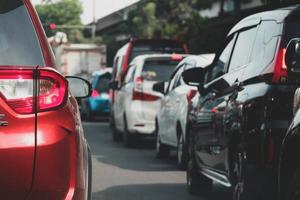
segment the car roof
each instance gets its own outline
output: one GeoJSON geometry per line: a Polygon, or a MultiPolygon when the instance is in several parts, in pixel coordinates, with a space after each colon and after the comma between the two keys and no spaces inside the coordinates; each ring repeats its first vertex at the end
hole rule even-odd
{"type": "Polygon", "coordinates": [[[108,74],[112,74],[112,68],[106,68],[104,69],[103,69],[93,72],[92,76],[101,76],[108,73],[108,74]]]}
{"type": "Polygon", "coordinates": [[[166,59],[170,58],[175,55],[180,55],[184,58],[190,55],[186,54],[145,54],[143,55],[138,56],[131,62],[136,62],[138,60],[156,59],[166,59]]]}
{"type": "Polygon", "coordinates": [[[262,21],[267,20],[274,20],[278,23],[281,23],[285,21],[288,16],[294,13],[298,13],[300,12],[300,8],[299,5],[294,5],[296,6],[293,6],[282,8],[276,10],[268,11],[263,12],[252,15],[249,16],[243,19],[234,26],[230,31],[228,35],[229,36],[238,31],[244,28],[245,28],[257,25],[262,21]]]}
{"type": "Polygon", "coordinates": [[[171,76],[172,77],[174,76],[181,67],[183,67],[183,63],[184,65],[185,63],[193,67],[205,68],[206,67],[210,65],[213,61],[215,57],[215,54],[202,54],[198,55],[192,55],[188,56],[181,61],[174,70],[171,76]]]}

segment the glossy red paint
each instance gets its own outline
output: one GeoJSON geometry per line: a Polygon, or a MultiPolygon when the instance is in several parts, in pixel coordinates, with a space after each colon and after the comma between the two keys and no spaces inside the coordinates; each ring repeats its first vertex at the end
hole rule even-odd
{"type": "MultiPolygon", "coordinates": [[[[56,72],[43,66],[25,67],[10,67],[9,70],[13,70],[14,75],[5,78],[14,78],[16,74],[24,74],[19,78],[34,80],[38,79],[42,77],[46,77],[57,85],[48,91],[58,90],[58,95],[64,101],[52,101],[59,104],[44,107],[45,109],[40,108],[46,104],[40,104],[39,98],[35,96],[33,91],[31,103],[37,112],[33,114],[19,112],[11,105],[7,101],[7,97],[0,95],[0,121],[6,121],[8,126],[0,126],[0,199],[19,200],[19,199],[36,200],[44,199],[55,200],[86,200],[88,195],[88,168],[89,162],[88,145],[84,136],[77,103],[74,97],[70,95],[65,84],[66,80],[56,72]],[[67,91],[60,91],[64,88],[67,91]]],[[[23,0],[24,3],[30,15],[39,40],[46,66],[52,68],[56,68],[52,51],[48,43],[39,19],[34,9],[29,0],[23,0]]],[[[6,71],[9,75],[7,67],[0,67],[0,82],[2,73],[6,71]]]]}

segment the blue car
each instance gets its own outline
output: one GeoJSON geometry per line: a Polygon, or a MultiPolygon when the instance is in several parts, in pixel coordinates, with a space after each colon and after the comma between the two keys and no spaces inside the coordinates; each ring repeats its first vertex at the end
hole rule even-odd
{"type": "Polygon", "coordinates": [[[110,113],[111,105],[109,93],[109,86],[110,80],[112,76],[111,71],[110,69],[106,69],[104,70],[98,71],[93,74],[91,81],[93,91],[91,96],[87,99],[82,100],[81,110],[82,116],[82,117],[88,121],[92,121],[97,117],[103,117],[108,118],[110,113]]]}

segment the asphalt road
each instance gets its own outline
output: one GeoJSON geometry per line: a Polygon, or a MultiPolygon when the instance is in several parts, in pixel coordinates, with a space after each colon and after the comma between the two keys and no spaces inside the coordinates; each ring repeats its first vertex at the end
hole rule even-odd
{"type": "Polygon", "coordinates": [[[167,160],[158,160],[155,156],[153,148],[154,144],[153,141],[146,140],[140,141],[137,147],[129,149],[125,147],[120,143],[113,143],[111,135],[111,131],[107,123],[84,123],[84,127],[86,136],[91,148],[93,165],[93,199],[96,200],[184,200],[230,200],[230,192],[224,187],[215,184],[213,190],[204,196],[192,196],[188,194],[185,184],[185,172],[177,170],[176,164],[174,156],[167,160]]]}

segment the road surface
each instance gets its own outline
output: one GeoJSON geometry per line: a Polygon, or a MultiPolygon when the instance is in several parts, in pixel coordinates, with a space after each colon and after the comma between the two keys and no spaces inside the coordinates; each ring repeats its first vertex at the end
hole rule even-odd
{"type": "Polygon", "coordinates": [[[107,123],[100,122],[98,123],[84,123],[84,127],[86,136],[92,151],[93,171],[93,200],[219,200],[230,200],[230,192],[225,188],[219,185],[214,185],[213,191],[203,196],[192,196],[188,194],[185,184],[185,172],[177,170],[175,157],[165,160],[158,160],[155,156],[154,146],[153,141],[147,140],[140,141],[138,146],[130,149],[123,146],[122,143],[116,143],[112,141],[111,131],[107,123]]]}

